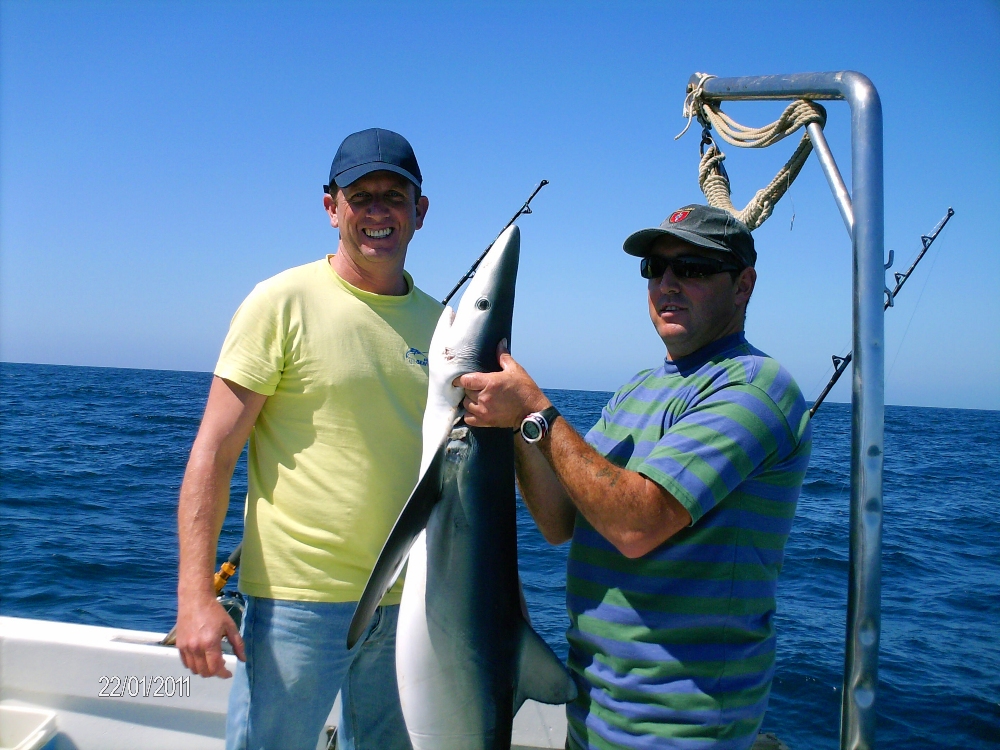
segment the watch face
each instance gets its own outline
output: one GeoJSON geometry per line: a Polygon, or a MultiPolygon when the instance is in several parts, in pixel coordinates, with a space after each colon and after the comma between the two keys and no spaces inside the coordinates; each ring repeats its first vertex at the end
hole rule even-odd
{"type": "Polygon", "coordinates": [[[534,441],[540,439],[542,432],[541,426],[533,420],[525,420],[522,424],[521,430],[522,434],[527,441],[534,441]]]}

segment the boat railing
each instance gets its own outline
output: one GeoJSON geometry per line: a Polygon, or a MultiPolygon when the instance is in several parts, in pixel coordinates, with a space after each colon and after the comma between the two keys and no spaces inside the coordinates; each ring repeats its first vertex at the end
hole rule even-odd
{"type": "Polygon", "coordinates": [[[884,403],[884,299],[892,294],[885,283],[883,194],[883,128],[881,104],[877,89],[865,75],[852,71],[724,78],[693,74],[688,85],[689,93],[700,88],[700,95],[705,101],[748,100],[845,100],[851,109],[851,193],[846,186],[820,127],[816,122],[806,127],[850,237],[853,250],[853,352],[849,571],[845,664],[842,697],[840,744],[841,750],[869,750],[875,746],[876,704],[881,616],[881,552],[883,509],[884,403]]]}

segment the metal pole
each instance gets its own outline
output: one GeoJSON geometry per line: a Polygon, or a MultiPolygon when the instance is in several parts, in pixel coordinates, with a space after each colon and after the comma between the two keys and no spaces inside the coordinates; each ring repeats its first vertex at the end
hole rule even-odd
{"type": "Polygon", "coordinates": [[[827,142],[821,126],[817,123],[813,122],[806,126],[815,152],[823,170],[847,229],[849,236],[853,236],[853,230],[854,218],[851,197],[827,142]]]}
{"type": "Polygon", "coordinates": [[[853,291],[854,307],[850,538],[848,616],[841,726],[841,747],[845,750],[867,750],[875,746],[876,714],[875,706],[881,619],[881,547],[883,508],[884,398],[884,270],[883,131],[880,99],[872,83],[864,76],[853,74],[847,96],[852,112],[852,176],[854,219],[853,243],[854,247],[853,291]]]}
{"type": "MultiPolygon", "coordinates": [[[[883,316],[884,264],[882,116],[879,95],[870,80],[859,72],[836,72],[707,80],[703,86],[706,98],[716,100],[787,99],[844,99],[850,104],[852,116],[853,254],[853,355],[850,538],[849,581],[844,683],[841,723],[841,750],[869,750],[875,746],[876,700],[880,630],[880,600],[884,411],[884,321],[883,316]]],[[[689,86],[698,84],[698,77],[693,75],[689,86]]]]}

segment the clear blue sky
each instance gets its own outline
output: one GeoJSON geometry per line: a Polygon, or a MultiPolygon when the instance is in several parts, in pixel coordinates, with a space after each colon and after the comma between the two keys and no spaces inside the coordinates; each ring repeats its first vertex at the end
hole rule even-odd
{"type": "MultiPolygon", "coordinates": [[[[379,125],[405,133],[417,151],[431,204],[427,222],[412,244],[407,266],[423,289],[441,298],[542,178],[550,180],[522,224],[522,256],[512,351],[544,387],[613,390],[638,370],[659,363],[664,351],[648,320],[637,262],[619,249],[625,236],[702,197],[697,186],[698,135],[677,141],[684,88],[694,70],[726,76],[854,69],[869,75],[881,93],[885,117],[886,243],[904,269],[949,205],[957,214],[886,318],[887,403],[1000,409],[1000,129],[1000,6],[995,2],[430,3],[59,2],[2,0],[0,15],[0,358],[10,361],[211,371],[231,315],[257,281],[334,250],[337,238],[322,209],[321,190],[339,140],[352,131],[379,125]]],[[[810,398],[826,383],[831,354],[847,352],[851,339],[851,262],[848,238],[817,163],[811,160],[770,221],[757,231],[759,283],[749,312],[748,337],[788,366],[810,398]]],[[[793,149],[796,137],[763,152],[726,148],[735,202],[741,206],[771,178],[793,149]]],[[[849,108],[829,102],[828,139],[849,180],[849,108]]],[[[741,103],[726,108],[741,121],[759,126],[775,118],[781,105],[741,103]]],[[[846,377],[832,398],[850,400],[846,377]]]]}

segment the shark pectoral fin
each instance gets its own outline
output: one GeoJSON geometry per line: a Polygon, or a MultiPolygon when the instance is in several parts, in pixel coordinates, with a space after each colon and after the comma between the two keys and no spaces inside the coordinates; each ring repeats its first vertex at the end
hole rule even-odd
{"type": "Polygon", "coordinates": [[[412,544],[426,526],[432,510],[440,498],[441,472],[448,441],[446,437],[404,506],[383,547],[357,606],[348,631],[347,648],[352,648],[364,632],[383,597],[397,579],[408,556],[412,544]]]}
{"type": "Polygon", "coordinates": [[[518,683],[515,693],[513,709],[515,715],[525,700],[529,698],[545,704],[561,704],[574,700],[577,696],[577,688],[568,670],[542,639],[526,622],[522,622],[518,672],[518,683]]]}

